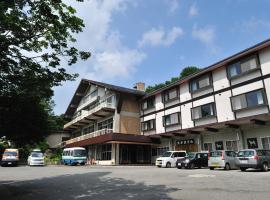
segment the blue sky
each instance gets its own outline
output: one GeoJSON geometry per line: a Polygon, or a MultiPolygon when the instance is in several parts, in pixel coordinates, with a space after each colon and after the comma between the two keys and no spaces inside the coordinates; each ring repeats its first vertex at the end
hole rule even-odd
{"type": "Polygon", "coordinates": [[[76,47],[92,52],[92,57],[86,62],[79,62],[74,66],[66,67],[69,72],[79,73],[79,78],[75,81],[65,83],[61,86],[54,88],[55,114],[64,113],[78,85],[81,78],[97,80],[132,88],[135,82],[142,81],[148,85],[163,82],[179,74],[184,67],[191,66],[205,67],[213,63],[264,40],[270,38],[270,0],[251,1],[245,0],[225,0],[221,1],[211,0],[200,1],[188,0],[87,0],[83,3],[78,3],[74,1],[66,0],[66,2],[76,8],[78,16],[83,18],[86,26],[83,32],[76,36],[77,40],[76,47]]]}

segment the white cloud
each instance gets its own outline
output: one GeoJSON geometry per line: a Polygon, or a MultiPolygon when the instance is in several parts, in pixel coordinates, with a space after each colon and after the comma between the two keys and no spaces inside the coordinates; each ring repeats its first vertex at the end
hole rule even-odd
{"type": "Polygon", "coordinates": [[[244,31],[248,32],[252,32],[263,29],[264,28],[270,28],[270,21],[268,20],[258,19],[253,17],[243,22],[241,22],[241,26],[242,26],[244,31]]]}
{"type": "Polygon", "coordinates": [[[163,28],[152,28],[151,30],[147,31],[143,34],[142,39],[138,42],[138,46],[141,47],[148,45],[153,46],[168,46],[172,44],[176,41],[177,38],[181,37],[184,33],[184,31],[179,27],[174,27],[166,33],[163,28]]]}
{"type": "Polygon", "coordinates": [[[177,10],[179,7],[179,0],[165,0],[165,2],[168,8],[168,13],[170,14],[174,14],[177,10]]]}
{"type": "Polygon", "coordinates": [[[141,63],[146,56],[144,53],[136,49],[128,48],[121,40],[123,36],[121,34],[118,30],[112,30],[111,24],[114,13],[124,13],[128,8],[128,6],[133,6],[132,1],[126,0],[113,0],[107,1],[93,0],[82,3],[73,3],[73,5],[76,9],[79,16],[84,19],[85,27],[84,31],[77,36],[77,48],[91,51],[92,57],[86,62],[81,62],[77,64],[81,66],[72,68],[81,75],[81,78],[90,78],[102,81],[113,81],[119,78],[127,78],[136,71],[136,66],[141,63]]]}
{"type": "Polygon", "coordinates": [[[205,27],[199,28],[195,25],[194,27],[193,25],[192,35],[194,38],[200,41],[205,44],[213,44],[214,40],[216,36],[215,35],[215,29],[212,27],[205,27]]]}
{"type": "Polygon", "coordinates": [[[195,16],[199,14],[198,8],[196,3],[193,3],[190,8],[189,11],[189,16],[191,17],[195,16]]]}
{"type": "Polygon", "coordinates": [[[193,27],[192,33],[192,37],[197,40],[198,40],[204,44],[209,48],[211,52],[215,54],[218,50],[215,44],[216,34],[216,32],[214,28],[210,26],[207,26],[199,28],[195,25],[193,27]]]}
{"type": "Polygon", "coordinates": [[[94,79],[95,80],[110,82],[131,77],[133,73],[135,73],[137,66],[145,59],[146,54],[137,49],[130,48],[122,42],[122,37],[123,37],[119,31],[112,28],[113,15],[118,14],[122,14],[124,15],[129,6],[136,6],[132,0],[86,0],[82,3],[74,1],[65,0],[66,4],[70,5],[77,10],[77,15],[84,20],[85,27],[82,33],[79,34],[75,37],[77,38],[76,47],[81,50],[89,51],[92,53],[92,57],[86,61],[80,61],[68,69],[68,72],[73,73],[78,73],[80,76],[76,82],[65,82],[62,87],[55,87],[55,95],[54,99],[57,105],[55,111],[58,114],[64,112],[70,99],[78,84],[80,78],[94,79]]]}

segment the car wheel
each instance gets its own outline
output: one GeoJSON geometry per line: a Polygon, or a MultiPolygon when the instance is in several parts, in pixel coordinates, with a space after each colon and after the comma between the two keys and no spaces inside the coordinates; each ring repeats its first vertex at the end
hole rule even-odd
{"type": "Polygon", "coordinates": [[[214,167],[211,167],[208,169],[213,170],[214,170],[214,167]]]}
{"type": "Polygon", "coordinates": [[[166,163],[166,168],[171,168],[171,163],[169,162],[166,163]]]}
{"type": "Polygon", "coordinates": [[[240,170],[244,172],[244,170],[245,172],[247,168],[241,167],[240,166],[240,170]]]}
{"type": "Polygon", "coordinates": [[[262,166],[262,171],[267,172],[268,170],[268,163],[264,162],[262,166]]]}
{"type": "Polygon", "coordinates": [[[195,166],[194,163],[191,163],[190,165],[190,169],[194,169],[195,166]]]}
{"type": "Polygon", "coordinates": [[[230,170],[231,169],[229,163],[226,163],[224,170],[225,169],[226,170],[230,170]]]}

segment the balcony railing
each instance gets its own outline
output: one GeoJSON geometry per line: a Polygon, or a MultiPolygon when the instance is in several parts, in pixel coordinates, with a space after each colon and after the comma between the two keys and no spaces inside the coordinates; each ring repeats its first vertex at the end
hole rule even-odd
{"type": "Polygon", "coordinates": [[[113,96],[110,96],[100,100],[100,101],[95,104],[88,110],[81,110],[79,115],[73,119],[69,122],[64,125],[64,128],[66,128],[82,120],[86,117],[88,117],[96,113],[102,109],[106,108],[109,109],[114,109],[116,108],[115,103],[115,95],[111,95],[113,96]]]}
{"type": "Polygon", "coordinates": [[[103,135],[108,134],[113,132],[113,129],[103,129],[89,133],[86,134],[72,139],[68,140],[64,142],[64,145],[70,144],[76,142],[77,142],[91,138],[103,135]]]}

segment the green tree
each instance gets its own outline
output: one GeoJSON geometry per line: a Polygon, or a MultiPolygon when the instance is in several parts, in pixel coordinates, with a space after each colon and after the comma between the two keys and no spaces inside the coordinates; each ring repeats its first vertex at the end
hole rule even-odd
{"type": "Polygon", "coordinates": [[[155,84],[154,86],[148,86],[145,91],[146,93],[150,93],[156,90],[160,89],[173,83],[181,79],[199,71],[201,70],[197,67],[193,66],[187,66],[189,67],[185,67],[181,72],[179,77],[173,77],[169,80],[164,82],[164,83],[155,84]]]}
{"type": "Polygon", "coordinates": [[[22,0],[18,1],[10,0],[0,1],[0,104],[0,135],[15,138],[20,142],[22,137],[26,140],[31,137],[32,138],[47,133],[49,129],[48,124],[49,114],[47,109],[47,105],[53,95],[53,87],[61,85],[62,81],[73,80],[77,77],[77,74],[70,74],[60,65],[67,61],[67,65],[73,65],[80,59],[85,60],[90,57],[90,53],[86,51],[81,51],[74,47],[75,35],[83,30],[84,25],[82,19],[76,17],[76,10],[59,0],[22,0]]]}
{"type": "Polygon", "coordinates": [[[201,69],[195,66],[190,66],[186,67],[182,70],[180,74],[180,78],[183,78],[195,73],[201,70],[201,69]]]}

